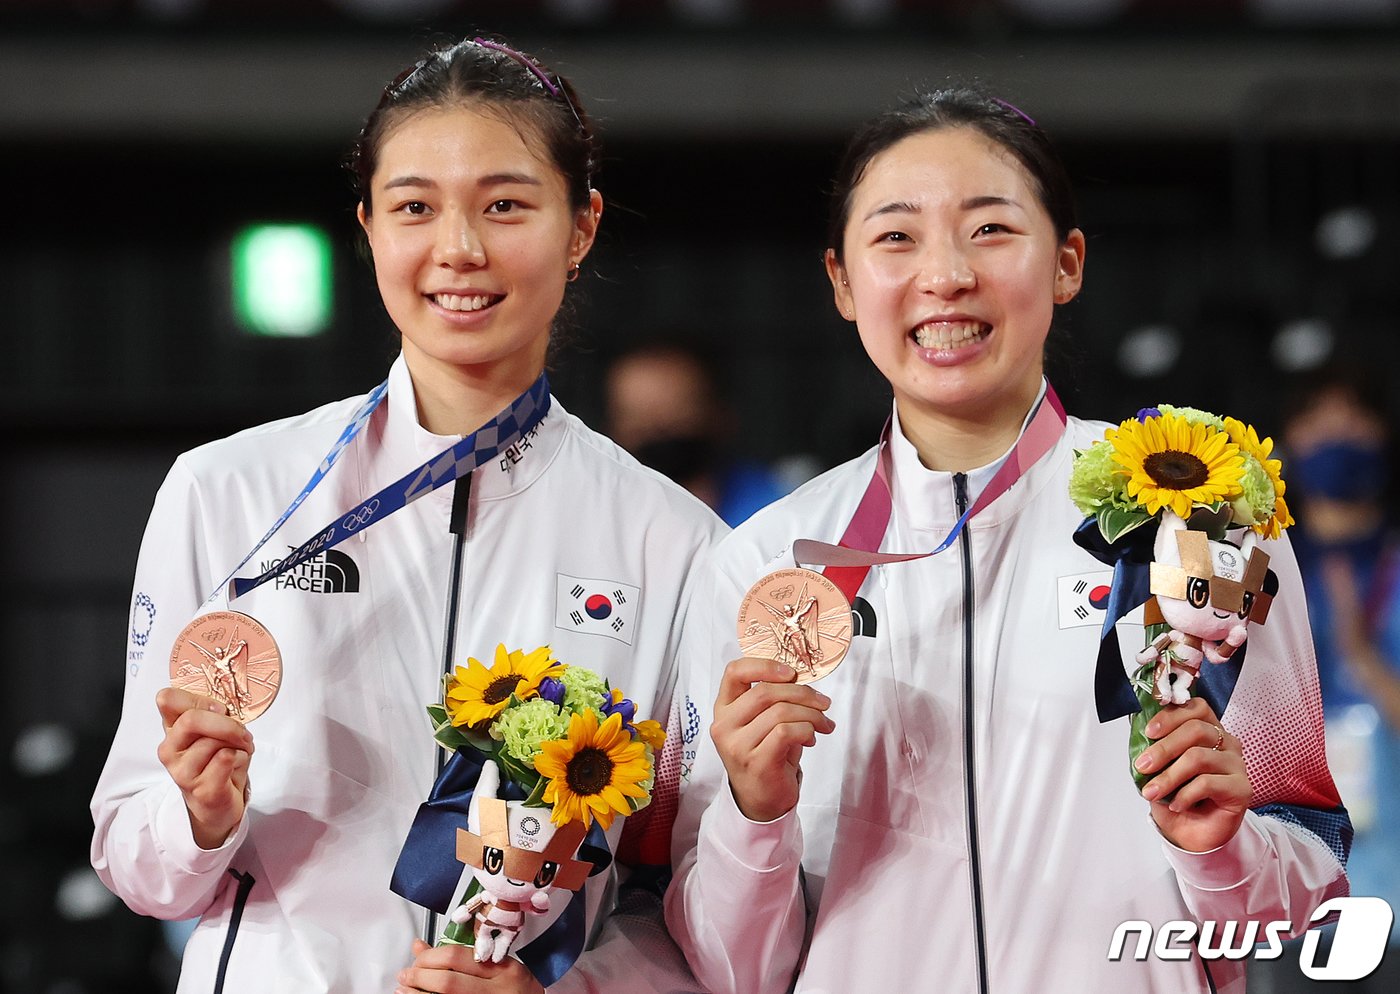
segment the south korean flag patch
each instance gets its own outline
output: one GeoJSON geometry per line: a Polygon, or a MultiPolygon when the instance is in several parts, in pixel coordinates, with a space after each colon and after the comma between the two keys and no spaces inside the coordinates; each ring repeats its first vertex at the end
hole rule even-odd
{"type": "Polygon", "coordinates": [[[1057,583],[1059,625],[1060,629],[1080,627],[1103,627],[1113,573],[1110,569],[1060,577],[1057,583]]]}
{"type": "Polygon", "coordinates": [[[640,588],[613,580],[578,577],[560,573],[557,577],[555,626],[560,629],[613,638],[631,646],[640,598],[640,588]]]}

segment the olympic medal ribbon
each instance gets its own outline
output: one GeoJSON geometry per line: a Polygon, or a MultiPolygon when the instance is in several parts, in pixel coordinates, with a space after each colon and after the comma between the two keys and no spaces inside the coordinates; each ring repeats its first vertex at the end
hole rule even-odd
{"type": "Polygon", "coordinates": [[[206,600],[206,605],[216,597],[236,575],[277,532],[321,482],[345,450],[358,434],[380,403],[387,392],[388,384],[387,379],[368,393],[363,401],[301,491],[281,514],[266,533],[253,547],[244,558],[214,589],[206,600]]]}
{"type": "MultiPolygon", "coordinates": [[[[539,423],[549,411],[551,400],[547,376],[543,372],[529,388],[485,425],[321,528],[277,565],[254,578],[231,578],[225,581],[230,602],[338,544],[351,535],[385,519],[431,491],[454,481],[493,459],[539,423]]],[[[271,536],[270,532],[233,572],[242,568],[271,536]]],[[[304,490],[281,520],[285,520],[309,492],[304,490]]],[[[313,481],[318,484],[325,474],[320,469],[313,481]]]]}
{"type": "Polygon", "coordinates": [[[919,560],[940,553],[951,547],[969,521],[1013,487],[1034,464],[1055,447],[1065,430],[1067,416],[1059,397],[1047,380],[1045,392],[1025,428],[982,491],[938,546],[927,553],[877,552],[885,536],[892,513],[890,423],[882,430],[874,473],[848,527],[837,545],[802,538],[793,543],[794,560],[799,563],[826,566],[823,574],[852,602],[873,565],[919,560]]]}

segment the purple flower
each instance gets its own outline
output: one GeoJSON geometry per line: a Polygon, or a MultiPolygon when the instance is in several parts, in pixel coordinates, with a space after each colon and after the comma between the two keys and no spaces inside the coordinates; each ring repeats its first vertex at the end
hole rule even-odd
{"type": "Polygon", "coordinates": [[[636,712],[636,706],[631,700],[621,697],[619,692],[614,692],[611,699],[603,702],[603,716],[608,717],[615,713],[621,713],[624,725],[630,729],[634,721],[636,712]]]}
{"type": "Polygon", "coordinates": [[[1162,416],[1162,412],[1157,408],[1154,407],[1150,408],[1144,408],[1139,410],[1136,415],[1136,419],[1141,423],[1145,423],[1150,418],[1158,418],[1162,416]]]}
{"type": "Polygon", "coordinates": [[[539,696],[549,701],[558,707],[562,707],[565,696],[565,686],[561,681],[553,677],[546,677],[539,683],[539,696]]]}

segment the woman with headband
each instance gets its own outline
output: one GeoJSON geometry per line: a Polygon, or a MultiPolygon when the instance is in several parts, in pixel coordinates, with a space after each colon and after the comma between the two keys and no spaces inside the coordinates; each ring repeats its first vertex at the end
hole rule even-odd
{"type": "MultiPolygon", "coordinates": [[[[212,443],[180,456],[157,496],[136,570],[136,603],[151,625],[132,646],[121,723],[93,800],[93,866],[136,912],[168,919],[201,917],[185,951],[180,991],[389,992],[414,957],[420,911],[388,889],[401,846],[433,779],[436,751],[423,707],[440,698],[443,668],[490,657],[498,643],[528,649],[542,645],[626,688],[641,710],[664,721],[675,677],[671,662],[692,564],[724,527],[704,506],[584,426],[549,395],[544,369],[556,315],[593,244],[603,204],[592,183],[599,150],[571,84],[518,51],[476,38],[434,52],[389,85],[361,131],[351,162],[360,199],[358,211],[385,309],[401,335],[402,349],[382,389],[212,443]],[[228,625],[203,624],[193,666],[231,669],[239,653],[283,659],[283,673],[248,671],[243,687],[210,682],[207,695],[170,687],[169,648],[190,620],[212,608],[228,625]],[[310,539],[290,554],[280,535],[254,556],[247,549],[290,515],[283,535],[310,539]],[[457,650],[444,660],[444,615],[457,650]]],[[[577,933],[606,948],[584,953],[553,989],[571,991],[627,974],[639,989],[671,989],[657,898],[629,897],[634,918],[609,917],[620,874],[609,872],[585,883],[587,918],[577,933]],[[643,954],[632,948],[636,928],[649,929],[643,954]]],[[[468,969],[457,989],[539,991],[545,984],[515,959],[468,969]]],[[[607,847],[616,855],[624,824],[643,826],[642,816],[612,822],[607,847]]],[[[448,974],[431,969],[405,982],[433,990],[448,974]]]]}
{"type": "Polygon", "coordinates": [[[1137,931],[1115,959],[1109,953],[1122,922],[1219,921],[1298,931],[1323,899],[1347,892],[1342,860],[1350,832],[1323,758],[1313,658],[1296,566],[1286,542],[1268,543],[1287,607],[1256,635],[1229,710],[1218,716],[1202,698],[1158,716],[1142,770],[1152,775],[1140,796],[1125,764],[1126,723],[1098,721],[1093,684],[1100,629],[1065,613],[1056,592],[1077,576],[1103,568],[1071,539],[1082,517],[1065,492],[1074,451],[1102,437],[1104,425],[1066,419],[1043,375],[1043,350],[1055,310],[1080,292],[1086,252],[1064,170],[1042,131],[1021,110],[972,90],[951,88],[918,98],[870,123],[853,138],[838,174],[826,266],[837,304],[895,395],[891,425],[880,445],[758,513],[716,546],[687,629],[681,679],[688,707],[715,709],[683,786],[667,919],[702,982],[718,993],[796,991],[1194,992],[1241,990],[1245,971],[1239,957],[1206,959],[1189,945],[1136,959],[1137,931]],[[1247,769],[1235,730],[1261,716],[1271,722],[1267,759],[1247,769]],[[940,553],[879,564],[853,550],[927,552],[940,553]],[[1259,791],[1284,800],[1254,810],[1259,791]],[[827,564],[820,578],[796,569],[827,564]]]}

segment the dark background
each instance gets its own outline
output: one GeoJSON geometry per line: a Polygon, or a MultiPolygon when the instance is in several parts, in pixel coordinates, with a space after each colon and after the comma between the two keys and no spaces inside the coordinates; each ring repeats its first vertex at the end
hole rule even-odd
{"type": "MultiPolygon", "coordinates": [[[[829,173],[851,127],[918,85],[978,77],[1049,129],[1070,163],[1089,246],[1085,294],[1063,314],[1052,374],[1072,413],[1116,420],[1157,399],[1229,411],[1275,435],[1295,391],[1327,358],[1359,359],[1390,381],[1397,354],[1392,295],[1400,244],[1400,0],[830,0],[562,0],[488,4],[446,0],[0,0],[0,432],[5,458],[0,734],[0,990],[66,993],[168,990],[171,967],[156,927],[114,903],[87,867],[88,798],[119,708],[132,567],[150,501],[173,456],[196,443],[369,388],[398,350],[366,265],[356,257],[352,193],[339,164],[383,85],[435,39],[497,31],[573,79],[605,139],[603,235],[588,264],[572,339],[551,377],[571,410],[600,427],[599,376],[616,350],[659,336],[693,342],[721,364],[750,456],[771,460],[799,452],[823,469],[868,447],[889,406],[885,388],[833,306],[821,265],[829,173]],[[313,340],[260,340],[237,331],[227,299],[228,238],[250,221],[314,221],[335,238],[335,323],[313,340]],[[1373,234],[1348,256],[1319,239],[1319,227],[1341,209],[1373,234]],[[800,405],[806,419],[799,438],[780,414],[800,405]],[[1141,365],[1155,340],[1166,359],[1141,365]]],[[[1297,969],[1261,979],[1252,991],[1296,986],[1297,969]]]]}

